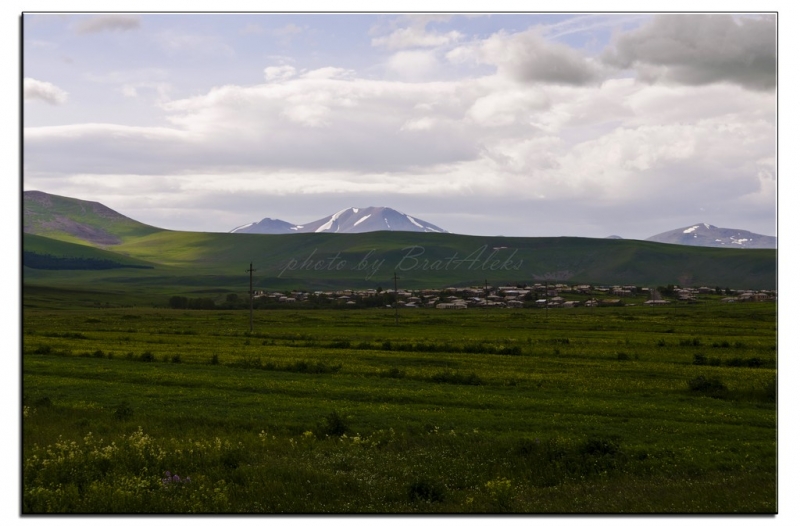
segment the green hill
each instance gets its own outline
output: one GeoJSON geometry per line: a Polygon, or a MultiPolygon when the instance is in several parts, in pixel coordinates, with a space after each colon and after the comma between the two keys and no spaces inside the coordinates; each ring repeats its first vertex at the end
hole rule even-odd
{"type": "Polygon", "coordinates": [[[37,268],[57,270],[70,269],[82,270],[95,269],[124,268],[155,268],[153,263],[94,247],[67,242],[31,234],[23,234],[23,266],[31,268],[37,268]]]}
{"type": "MultiPolygon", "coordinates": [[[[241,288],[247,281],[246,269],[251,261],[257,270],[254,278],[257,288],[280,289],[390,288],[395,271],[399,275],[401,286],[408,288],[438,287],[481,284],[486,280],[493,284],[553,281],[575,283],[657,285],[662,284],[718,286],[736,288],[775,288],[776,251],[772,250],[733,251],[716,248],[686,247],[641,241],[576,238],[518,238],[462,236],[451,234],[380,232],[357,234],[246,235],[240,234],[174,232],[163,231],[107,248],[102,253],[156,266],[155,271],[142,272],[130,271],[124,281],[139,287],[162,289],[167,286],[203,289],[218,287],[241,288]]],[[[112,277],[95,275],[91,279],[95,284],[112,277]]],[[[69,279],[80,279],[77,273],[69,279]]]]}
{"type": "Polygon", "coordinates": [[[35,234],[80,244],[100,246],[117,245],[127,240],[161,231],[161,229],[138,222],[116,212],[100,203],[49,194],[37,191],[25,191],[23,199],[23,232],[31,234],[35,234]]]}
{"type": "Polygon", "coordinates": [[[489,284],[552,282],[603,284],[710,286],[765,289],[776,289],[776,249],[756,249],[741,251],[620,239],[492,237],[431,233],[378,231],[360,234],[315,233],[280,235],[179,232],[158,229],[133,221],[99,204],[35,192],[25,192],[25,231],[38,230],[41,235],[24,235],[24,251],[61,257],[104,259],[123,265],[151,266],[155,269],[115,268],[101,272],[25,269],[27,283],[123,290],[127,287],[162,293],[170,291],[241,290],[247,286],[247,267],[251,261],[257,270],[253,282],[258,289],[324,289],[392,287],[395,272],[403,288],[418,288],[489,284]],[[114,243],[102,243],[86,233],[88,228],[114,238],[114,243]],[[80,245],[97,244],[100,248],[80,245]],[[81,228],[63,226],[78,224],[81,228]]]}

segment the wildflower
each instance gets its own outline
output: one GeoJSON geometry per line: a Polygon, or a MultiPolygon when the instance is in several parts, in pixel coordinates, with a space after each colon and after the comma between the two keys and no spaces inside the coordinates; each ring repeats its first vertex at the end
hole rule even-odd
{"type": "Polygon", "coordinates": [[[169,471],[165,471],[164,476],[162,479],[162,484],[165,486],[178,483],[188,483],[191,481],[190,477],[183,478],[182,480],[178,474],[173,474],[169,471]]]}

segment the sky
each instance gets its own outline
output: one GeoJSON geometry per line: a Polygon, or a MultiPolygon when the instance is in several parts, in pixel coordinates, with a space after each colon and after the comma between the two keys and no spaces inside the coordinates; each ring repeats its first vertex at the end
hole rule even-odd
{"type": "Polygon", "coordinates": [[[776,90],[777,16],[750,12],[746,14],[579,14],[387,14],[25,14],[22,20],[23,188],[102,203],[138,221],[167,229],[221,232],[268,217],[302,225],[350,207],[387,206],[465,235],[621,237],[639,239],[702,222],[769,235],[777,234],[777,103],[776,90]]]}

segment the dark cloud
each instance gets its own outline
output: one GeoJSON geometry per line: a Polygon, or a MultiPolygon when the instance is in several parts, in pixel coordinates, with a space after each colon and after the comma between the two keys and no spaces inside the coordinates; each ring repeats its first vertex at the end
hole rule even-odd
{"type": "Polygon", "coordinates": [[[502,31],[481,42],[478,46],[468,46],[457,48],[447,55],[454,62],[473,59],[479,63],[496,65],[499,75],[521,82],[572,85],[584,85],[594,83],[600,79],[598,69],[592,61],[579,52],[565,45],[545,40],[541,35],[539,29],[535,28],[519,33],[509,34],[502,31]]]}
{"type": "Polygon", "coordinates": [[[84,20],[78,23],[75,29],[78,34],[88,34],[97,33],[105,31],[126,31],[140,28],[140,18],[136,15],[129,15],[115,14],[113,15],[105,15],[95,16],[84,20]]]}
{"type": "Polygon", "coordinates": [[[620,35],[604,56],[604,61],[611,66],[635,69],[643,80],[651,82],[665,82],[692,85],[700,85],[721,82],[738,84],[749,89],[764,90],[774,89],[776,82],[776,18],[772,16],[753,18],[736,18],[730,15],[656,15],[651,22],[637,30],[620,35]]]}

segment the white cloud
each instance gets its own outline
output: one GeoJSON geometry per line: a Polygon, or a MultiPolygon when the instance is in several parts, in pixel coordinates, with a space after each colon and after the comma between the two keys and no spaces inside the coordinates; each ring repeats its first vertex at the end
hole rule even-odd
{"type": "Polygon", "coordinates": [[[133,83],[126,83],[121,86],[120,90],[124,96],[135,98],[140,96],[142,90],[154,92],[157,100],[162,101],[168,100],[170,91],[172,90],[171,84],[163,82],[137,82],[133,83]]]}
{"type": "Polygon", "coordinates": [[[67,100],[68,96],[67,92],[48,82],[41,81],[31,78],[26,77],[23,82],[24,101],[40,100],[55,105],[63,104],[67,100]]]}
{"type": "Polygon", "coordinates": [[[427,130],[433,128],[436,122],[435,119],[428,117],[424,117],[416,119],[411,119],[407,121],[402,125],[400,129],[404,131],[412,131],[427,130]]]}
{"type": "Polygon", "coordinates": [[[139,15],[115,14],[94,16],[79,22],[75,27],[75,31],[79,34],[91,34],[106,31],[126,31],[138,29],[141,23],[139,15]]]}
{"type": "Polygon", "coordinates": [[[307,72],[302,75],[302,78],[307,79],[330,79],[344,77],[353,75],[354,71],[341,68],[331,67],[324,67],[307,72]]]}
{"type": "Polygon", "coordinates": [[[269,30],[268,33],[272,36],[276,38],[281,45],[286,46],[290,45],[293,39],[304,32],[305,28],[296,25],[292,23],[289,23],[282,27],[269,30]]]}
{"type": "Polygon", "coordinates": [[[253,34],[263,34],[264,30],[259,24],[253,23],[249,23],[238,32],[241,34],[246,34],[244,35],[253,34]]]}
{"type": "Polygon", "coordinates": [[[292,77],[296,75],[296,70],[293,66],[284,65],[280,66],[271,66],[264,69],[264,74],[265,78],[268,82],[275,81],[285,80],[292,77]]]}
{"type": "Polygon", "coordinates": [[[421,51],[401,51],[394,54],[387,60],[386,65],[388,71],[397,78],[414,81],[424,80],[430,77],[430,75],[437,71],[439,64],[434,52],[421,51]]]}
{"type": "Polygon", "coordinates": [[[187,33],[179,31],[163,31],[155,37],[165,49],[171,54],[177,53],[194,55],[208,60],[208,56],[225,57],[232,57],[236,55],[235,50],[221,38],[215,35],[195,34],[187,33]]]}
{"type": "Polygon", "coordinates": [[[468,110],[466,116],[473,121],[484,126],[505,126],[517,123],[529,123],[531,118],[530,113],[535,112],[540,112],[549,106],[550,101],[544,92],[535,88],[527,89],[521,89],[513,87],[509,89],[499,89],[477,99],[468,110]]]}
{"type": "Polygon", "coordinates": [[[371,42],[373,46],[386,48],[392,50],[414,47],[435,47],[453,44],[463,38],[463,34],[455,30],[445,33],[441,33],[433,31],[426,31],[424,27],[413,26],[395,30],[390,35],[383,37],[373,38],[371,42]]]}

